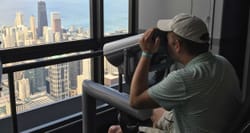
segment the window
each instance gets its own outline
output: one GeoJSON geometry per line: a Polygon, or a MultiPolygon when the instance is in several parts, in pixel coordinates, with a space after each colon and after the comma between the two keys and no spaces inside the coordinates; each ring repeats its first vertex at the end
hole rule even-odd
{"type": "Polygon", "coordinates": [[[105,36],[109,36],[114,35],[124,34],[128,33],[128,12],[128,0],[104,0],[104,32],[105,36]]]}
{"type": "MultiPolygon", "coordinates": [[[[90,31],[89,0],[76,0],[72,1],[64,0],[57,0],[49,1],[41,0],[37,1],[21,0],[23,1],[15,0],[3,0],[0,9],[0,40],[2,43],[0,46],[1,49],[9,48],[29,46],[39,45],[85,39],[90,37],[89,33],[90,31]]],[[[87,66],[90,65],[90,59],[86,60],[67,63],[21,71],[14,73],[15,83],[15,89],[17,109],[18,113],[46,105],[50,103],[68,98],[76,95],[80,95],[81,91],[77,89],[77,79],[83,79],[87,77],[82,75],[84,70],[82,67],[83,65],[87,66]]],[[[3,77],[4,86],[2,91],[0,91],[1,95],[0,97],[1,101],[0,106],[1,110],[0,117],[4,117],[10,115],[10,107],[8,83],[7,76],[3,77]]],[[[7,65],[16,65],[16,63],[10,63],[7,65]]],[[[33,62],[38,61],[34,59],[29,61],[33,62]]],[[[87,78],[91,78],[89,75],[87,78]]],[[[86,70],[85,74],[87,74],[86,70]]]]}
{"type": "MultiPolygon", "coordinates": [[[[75,58],[87,58],[87,59],[41,67],[31,69],[27,68],[24,70],[16,65],[23,62],[35,65],[41,66],[40,59],[50,63],[55,61],[46,61],[47,56],[52,56],[49,58],[56,58],[61,55],[60,62],[71,54],[77,54],[77,52],[87,52],[95,50],[102,46],[104,42],[121,38],[126,36],[120,36],[112,37],[112,35],[124,34],[128,34],[128,0],[117,0],[119,1],[104,0],[104,24],[105,38],[97,38],[90,39],[90,20],[97,16],[90,16],[90,8],[94,9],[99,6],[94,5],[90,7],[89,0],[76,0],[72,1],[64,0],[41,0],[37,1],[23,0],[22,1],[16,0],[3,0],[0,6],[0,41],[3,54],[8,55],[4,60],[4,67],[13,66],[15,70],[11,69],[6,72],[12,74],[13,70],[16,104],[18,116],[18,127],[13,124],[11,128],[5,127],[0,129],[0,132],[5,132],[17,128],[21,131],[31,128],[36,125],[41,125],[46,122],[41,120],[47,119],[46,123],[57,120],[71,113],[77,113],[81,111],[81,101],[82,83],[83,79],[94,79],[101,82],[99,75],[93,75],[92,71],[96,74],[102,74],[104,69],[92,70],[92,68],[102,68],[102,60],[95,60],[89,59],[93,56],[99,56],[99,52],[92,54],[81,55],[75,58]],[[42,47],[42,51],[52,48],[49,52],[33,52],[42,47]],[[56,109],[61,110],[60,115],[51,115],[56,109]],[[70,45],[70,50],[64,47],[60,47],[60,44],[67,47],[70,45]],[[30,120],[28,116],[35,116],[34,120],[30,120]],[[26,53],[21,56],[14,52],[21,53],[26,53]],[[14,53],[15,56],[9,56],[8,53],[14,53]],[[56,43],[59,45],[43,45],[56,43]],[[21,49],[17,49],[14,47],[25,47],[21,49]],[[114,3],[117,3],[113,6],[109,6],[114,3]],[[48,115],[48,119],[43,117],[48,115]],[[13,49],[4,49],[6,48],[15,48],[13,49]],[[61,53],[65,50],[68,52],[61,53]]],[[[4,122],[3,118],[10,115],[11,111],[10,107],[9,84],[14,82],[8,81],[8,74],[3,77],[4,88],[0,91],[0,126],[3,127],[1,122],[4,122]]],[[[109,82],[109,85],[116,85],[118,81],[118,69],[104,61],[105,73],[111,75],[112,82],[109,82]]],[[[95,22],[94,27],[98,27],[95,22]]],[[[7,118],[9,122],[12,118],[7,118]]],[[[97,20],[101,20],[99,17],[97,20]]],[[[69,57],[75,59],[74,57],[69,57]]]]}
{"type": "MultiPolygon", "coordinates": [[[[104,36],[109,36],[116,35],[127,34],[128,32],[128,24],[129,20],[128,18],[129,14],[128,9],[129,9],[128,4],[129,6],[129,1],[127,0],[104,0],[104,36]]],[[[111,86],[118,85],[119,76],[118,69],[118,68],[109,63],[105,57],[104,58],[104,84],[108,86],[111,86]]]]}
{"type": "Polygon", "coordinates": [[[32,45],[54,43],[68,41],[85,39],[90,37],[89,32],[90,27],[89,6],[89,0],[73,0],[75,1],[61,0],[43,1],[41,0],[37,1],[21,0],[5,0],[1,1],[0,16],[0,38],[2,42],[1,48],[19,47],[32,45]]]}
{"type": "MultiPolygon", "coordinates": [[[[14,73],[16,102],[17,112],[19,113],[33,109],[51,104],[55,102],[76,96],[82,94],[82,81],[86,79],[91,79],[91,59],[86,59],[82,60],[65,63],[59,64],[43,67],[21,71],[16,72],[14,73]]],[[[6,74],[3,78],[3,89],[0,96],[0,118],[2,118],[10,115],[10,108],[8,80],[6,74]]]]}

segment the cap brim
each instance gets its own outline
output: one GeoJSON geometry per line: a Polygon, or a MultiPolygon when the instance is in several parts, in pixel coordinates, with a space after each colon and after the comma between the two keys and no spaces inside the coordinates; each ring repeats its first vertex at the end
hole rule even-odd
{"type": "Polygon", "coordinates": [[[173,22],[173,20],[171,19],[161,19],[163,20],[158,20],[157,24],[157,28],[158,28],[163,31],[170,32],[168,31],[172,31],[172,27],[171,29],[173,22]]]}

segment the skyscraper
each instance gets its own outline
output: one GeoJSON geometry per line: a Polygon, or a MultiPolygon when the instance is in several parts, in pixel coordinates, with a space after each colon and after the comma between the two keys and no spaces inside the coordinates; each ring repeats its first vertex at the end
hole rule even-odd
{"type": "Polygon", "coordinates": [[[5,117],[9,115],[10,115],[11,111],[10,112],[10,107],[9,92],[9,87],[5,84],[8,84],[8,82],[5,82],[8,80],[3,80],[2,85],[2,91],[0,91],[1,94],[0,99],[0,119],[3,117],[5,117]]]}
{"type": "Polygon", "coordinates": [[[23,25],[23,14],[21,12],[17,12],[16,14],[15,23],[16,26],[23,25]]]}
{"type": "Polygon", "coordinates": [[[42,37],[43,33],[43,28],[44,26],[48,26],[47,16],[46,5],[45,1],[39,0],[38,3],[38,37],[42,37]]]}
{"type": "Polygon", "coordinates": [[[30,87],[29,80],[27,79],[20,79],[22,80],[18,80],[18,88],[19,92],[18,90],[19,94],[18,92],[19,99],[24,100],[25,100],[25,99],[30,97],[30,87]]]}
{"type": "Polygon", "coordinates": [[[77,76],[81,74],[82,72],[82,61],[72,61],[74,62],[69,62],[69,85],[70,89],[76,89],[77,87],[77,76]]]}
{"type": "Polygon", "coordinates": [[[62,31],[61,26],[61,18],[60,13],[56,12],[52,12],[51,15],[51,26],[53,33],[59,32],[60,33],[61,33],[61,29],[62,31]]]}
{"type": "Polygon", "coordinates": [[[54,34],[54,38],[55,42],[61,42],[62,40],[62,34],[59,32],[55,32],[54,34]]]}
{"type": "Polygon", "coordinates": [[[16,27],[8,27],[6,26],[2,28],[2,38],[3,42],[2,46],[3,44],[2,48],[16,47],[16,37],[17,33],[16,31],[16,27]]]}
{"type": "Polygon", "coordinates": [[[82,60],[82,73],[87,79],[91,79],[91,59],[86,59],[82,60]]]}
{"type": "Polygon", "coordinates": [[[68,63],[64,63],[62,64],[58,64],[50,66],[48,72],[49,81],[50,91],[50,95],[56,99],[57,100],[61,100],[69,97],[69,83],[68,74],[69,76],[68,69],[68,63]]]}
{"type": "Polygon", "coordinates": [[[46,43],[50,43],[54,42],[54,37],[52,32],[51,27],[45,26],[43,28],[43,34],[44,40],[46,43]]]}
{"type": "Polygon", "coordinates": [[[30,18],[30,29],[32,33],[33,40],[36,40],[37,35],[36,34],[36,30],[35,21],[35,17],[32,15],[30,18]]]}
{"type": "Polygon", "coordinates": [[[46,89],[45,76],[45,68],[43,67],[39,68],[38,68],[27,70],[24,72],[24,77],[27,79],[29,79],[30,88],[31,94],[34,94],[38,92],[42,91],[46,89]]]}
{"type": "Polygon", "coordinates": [[[16,37],[17,47],[21,47],[24,46],[25,38],[26,40],[25,35],[27,35],[28,29],[29,28],[23,25],[20,25],[16,27],[16,37]]]}
{"type": "Polygon", "coordinates": [[[89,79],[84,75],[78,75],[77,78],[77,90],[76,88],[77,92],[77,95],[81,95],[82,93],[83,87],[82,89],[83,84],[82,86],[83,81],[87,79],[88,81],[89,79]]]}

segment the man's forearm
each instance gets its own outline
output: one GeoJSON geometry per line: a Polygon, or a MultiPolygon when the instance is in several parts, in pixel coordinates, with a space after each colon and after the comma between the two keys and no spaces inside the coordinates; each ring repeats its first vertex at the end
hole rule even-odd
{"type": "Polygon", "coordinates": [[[132,83],[131,81],[130,96],[130,103],[137,102],[138,102],[139,99],[138,98],[148,87],[148,74],[150,63],[150,61],[151,59],[147,57],[141,57],[139,62],[136,68],[136,70],[133,76],[132,83]]]}

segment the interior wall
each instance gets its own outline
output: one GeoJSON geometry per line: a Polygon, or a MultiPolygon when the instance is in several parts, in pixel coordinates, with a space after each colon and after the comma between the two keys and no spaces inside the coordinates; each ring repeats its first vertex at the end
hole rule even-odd
{"type": "Polygon", "coordinates": [[[139,30],[144,30],[151,27],[156,27],[157,22],[159,19],[170,18],[181,12],[186,12],[190,13],[190,0],[184,0],[186,1],[178,0],[139,0],[139,25],[139,30]]]}
{"type": "Polygon", "coordinates": [[[215,1],[215,5],[214,9],[215,7],[214,19],[213,38],[218,39],[222,38],[221,37],[221,30],[223,11],[223,2],[224,4],[223,0],[213,0],[215,1]]]}
{"type": "Polygon", "coordinates": [[[210,36],[212,34],[214,39],[218,39],[220,38],[221,30],[222,15],[223,7],[223,0],[184,0],[186,1],[180,0],[139,0],[139,28],[140,30],[144,30],[151,27],[156,27],[156,26],[158,19],[171,18],[177,14],[180,13],[185,13],[192,14],[199,17],[204,20],[208,27],[210,32],[210,36]],[[211,33],[212,31],[212,24],[214,21],[213,29],[213,33],[211,33]],[[213,10],[215,11],[214,16],[214,20],[213,17],[213,10]],[[214,4],[213,2],[215,2],[215,8],[214,6],[213,8],[214,4]]]}

